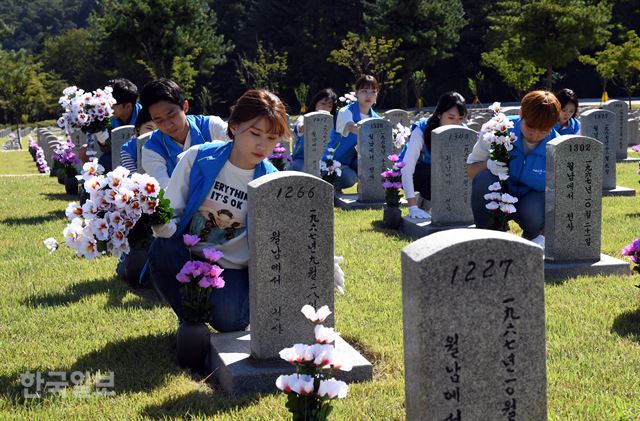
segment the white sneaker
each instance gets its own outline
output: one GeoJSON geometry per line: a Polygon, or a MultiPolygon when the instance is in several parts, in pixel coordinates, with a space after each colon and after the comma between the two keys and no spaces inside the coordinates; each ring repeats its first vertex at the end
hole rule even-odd
{"type": "Polygon", "coordinates": [[[531,241],[539,246],[544,250],[545,248],[545,239],[544,235],[538,235],[538,236],[532,239],[531,241]]]}

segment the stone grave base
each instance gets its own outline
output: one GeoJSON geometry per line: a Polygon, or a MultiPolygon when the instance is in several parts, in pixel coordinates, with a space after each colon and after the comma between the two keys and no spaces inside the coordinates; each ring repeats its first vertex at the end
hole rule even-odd
{"type": "Polygon", "coordinates": [[[403,217],[403,218],[400,230],[407,235],[416,238],[421,238],[436,232],[447,230],[463,228],[475,228],[474,224],[468,225],[470,224],[444,225],[436,226],[432,225],[431,220],[427,221],[419,219],[413,219],[408,216],[403,217]]]}
{"type": "MultiPolygon", "coordinates": [[[[336,194],[334,200],[334,205],[339,208],[346,210],[378,209],[382,209],[385,204],[384,200],[382,201],[366,202],[362,202],[358,201],[358,194],[336,194]]],[[[406,199],[404,197],[400,199],[400,207],[403,207],[407,205],[406,199]]]]}
{"type": "MultiPolygon", "coordinates": [[[[225,333],[212,334],[210,342],[211,346],[208,363],[215,380],[228,395],[235,396],[257,393],[271,393],[277,391],[275,381],[279,375],[296,373],[293,365],[281,359],[258,360],[250,355],[250,333],[243,331],[225,333]]],[[[354,361],[353,369],[349,372],[334,370],[332,376],[347,383],[372,380],[373,370],[371,363],[343,339],[339,337],[335,343],[336,349],[346,354],[347,358],[354,361]]]]}
{"type": "Polygon", "coordinates": [[[603,254],[601,254],[600,260],[595,262],[593,261],[572,261],[556,262],[544,259],[544,273],[546,281],[553,280],[560,280],[581,275],[589,276],[604,275],[630,275],[629,263],[625,261],[603,254]]]}
{"type": "Polygon", "coordinates": [[[616,163],[636,163],[640,162],[640,158],[630,157],[626,157],[628,158],[620,159],[616,159],[616,163]]]}
{"type": "Polygon", "coordinates": [[[637,194],[636,193],[635,189],[625,187],[621,186],[616,186],[615,188],[611,189],[603,189],[602,196],[634,196],[637,194]]]}

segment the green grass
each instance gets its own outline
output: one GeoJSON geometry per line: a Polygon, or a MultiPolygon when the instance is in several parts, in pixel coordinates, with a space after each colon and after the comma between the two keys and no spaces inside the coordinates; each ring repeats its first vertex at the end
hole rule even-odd
{"type": "MultiPolygon", "coordinates": [[[[60,240],[68,198],[53,177],[5,177],[0,179],[0,401],[0,419],[205,419],[289,419],[283,395],[277,394],[230,400],[213,386],[177,368],[175,357],[176,320],[171,310],[148,292],[137,295],[114,276],[115,258],[88,261],[74,258],[71,250],[63,246],[50,256],[42,244],[42,239],[53,236],[60,240]],[[70,391],[69,396],[46,394],[42,399],[24,400],[19,382],[20,372],[77,371],[115,371],[116,397],[75,398],[70,391]]],[[[640,283],[640,277],[584,277],[546,286],[548,409],[550,420],[638,420],[640,415],[640,291],[634,285],[640,283]]],[[[374,363],[374,381],[351,386],[349,398],[335,404],[334,420],[368,420],[404,419],[404,381],[400,263],[400,252],[411,240],[380,228],[381,211],[335,211],[335,251],[345,257],[346,295],[336,295],[336,328],[374,363]]],[[[640,237],[638,198],[605,198],[603,202],[603,252],[615,256],[630,240],[640,237]]],[[[636,164],[618,165],[620,185],[637,188],[636,164]]],[[[10,162],[11,169],[31,160],[26,151],[0,155],[0,169],[10,162]]]]}
{"type": "Polygon", "coordinates": [[[15,174],[13,175],[24,174],[38,174],[38,169],[36,164],[29,153],[25,151],[2,151],[0,154],[0,175],[15,174]]]}

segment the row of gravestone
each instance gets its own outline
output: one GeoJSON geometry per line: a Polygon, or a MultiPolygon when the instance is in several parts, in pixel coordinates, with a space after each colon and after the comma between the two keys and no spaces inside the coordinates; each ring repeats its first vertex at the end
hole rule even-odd
{"type": "MultiPolygon", "coordinates": [[[[402,294],[406,409],[407,419],[441,420],[446,419],[546,419],[545,319],[544,294],[545,269],[542,249],[532,243],[510,234],[466,229],[437,233],[412,243],[402,251],[402,294]]],[[[279,351],[296,343],[313,343],[312,328],[299,311],[305,303],[317,308],[326,304],[333,312],[333,188],[320,179],[303,173],[279,172],[250,182],[248,194],[252,204],[248,217],[250,253],[250,332],[236,332],[212,335],[210,365],[216,379],[227,393],[235,395],[274,391],[274,379],[280,374],[290,374],[291,366],[277,359],[279,351]]],[[[561,260],[579,255],[587,259],[600,259],[600,215],[599,199],[601,184],[597,163],[602,161],[603,148],[599,141],[582,136],[565,136],[549,143],[549,179],[554,181],[547,197],[550,240],[546,257],[561,260]],[[571,225],[590,229],[579,234],[568,222],[571,213],[571,225]],[[572,185],[579,177],[583,180],[582,186],[572,185]]],[[[371,379],[372,365],[342,340],[335,345],[355,360],[352,372],[334,372],[342,380],[358,381],[371,379]]],[[[325,323],[334,326],[335,313],[325,323]]],[[[629,273],[627,263],[618,273],[629,273]]]]}

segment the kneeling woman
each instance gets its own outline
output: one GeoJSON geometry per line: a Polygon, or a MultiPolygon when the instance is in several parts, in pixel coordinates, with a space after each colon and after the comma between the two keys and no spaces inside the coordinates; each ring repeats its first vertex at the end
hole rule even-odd
{"type": "Polygon", "coordinates": [[[224,269],[225,287],[211,294],[212,314],[209,324],[218,331],[225,332],[245,329],[249,322],[249,298],[248,267],[249,253],[246,228],[247,202],[247,185],[252,180],[277,170],[266,159],[280,139],[289,137],[285,106],[277,96],[265,90],[250,90],[238,99],[232,110],[228,123],[228,135],[232,141],[227,143],[217,142],[193,146],[184,153],[171,176],[166,193],[177,218],[169,224],[154,227],[154,232],[158,238],[153,242],[149,255],[152,282],[161,296],[166,300],[181,320],[180,290],[176,275],[190,256],[182,241],[183,234],[199,235],[201,241],[190,250],[196,257],[203,258],[203,249],[213,247],[224,253],[224,257],[216,263],[224,269]]]}

